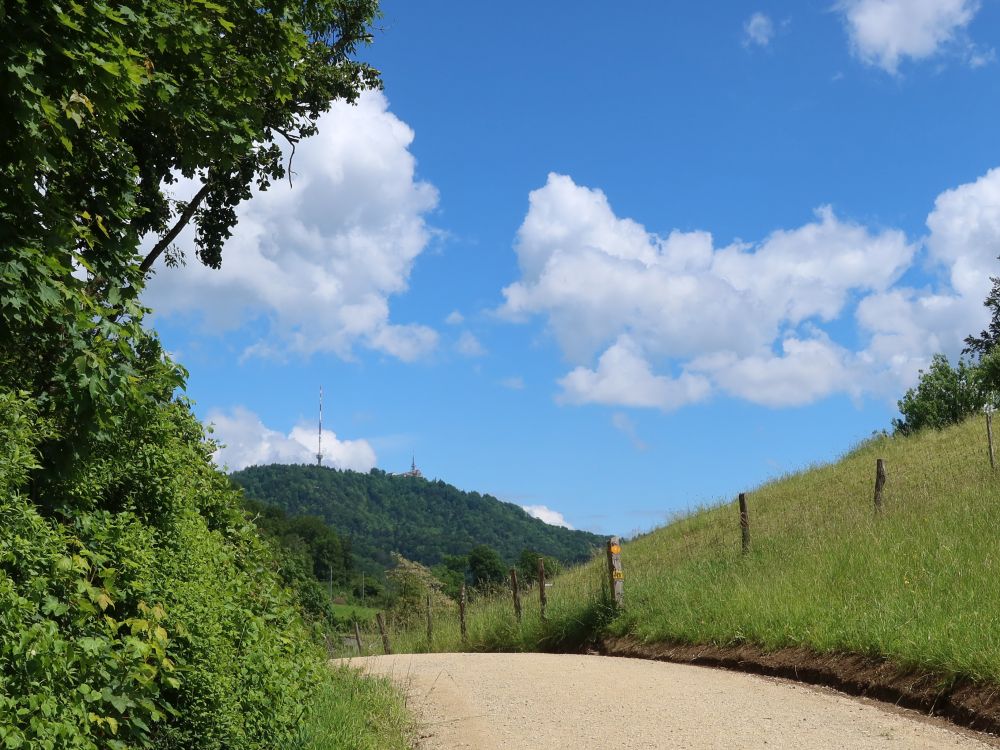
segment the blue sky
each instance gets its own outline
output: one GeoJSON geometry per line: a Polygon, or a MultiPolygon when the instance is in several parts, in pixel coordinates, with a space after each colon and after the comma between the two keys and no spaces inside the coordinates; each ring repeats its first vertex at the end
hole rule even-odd
{"type": "Polygon", "coordinates": [[[424,474],[527,506],[549,520],[602,532],[627,533],[657,525],[677,511],[730,496],[781,473],[833,458],[891,421],[898,398],[935,351],[957,356],[963,336],[983,328],[988,315],[982,304],[1000,256],[1000,100],[1000,3],[965,0],[850,0],[840,3],[634,3],[625,15],[599,3],[418,4],[389,1],[367,58],[382,70],[386,88],[351,107],[337,104],[295,156],[293,186],[280,185],[245,204],[221,269],[159,269],[146,294],[165,344],[190,370],[188,394],[227,447],[217,459],[231,469],[252,463],[305,461],[315,450],[316,389],[324,387],[327,464],[403,471],[413,453],[424,474]]]}

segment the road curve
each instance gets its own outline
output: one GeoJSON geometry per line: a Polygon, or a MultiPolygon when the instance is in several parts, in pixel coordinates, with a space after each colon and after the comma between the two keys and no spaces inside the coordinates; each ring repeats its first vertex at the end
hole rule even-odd
{"type": "Polygon", "coordinates": [[[994,738],[961,730],[919,714],[793,682],[707,668],[633,659],[575,655],[521,654],[409,654],[349,659],[348,663],[374,673],[388,675],[406,689],[408,704],[419,720],[419,750],[632,750],[668,748],[675,750],[804,748],[810,750],[887,748],[932,750],[1000,747],[994,738]]]}

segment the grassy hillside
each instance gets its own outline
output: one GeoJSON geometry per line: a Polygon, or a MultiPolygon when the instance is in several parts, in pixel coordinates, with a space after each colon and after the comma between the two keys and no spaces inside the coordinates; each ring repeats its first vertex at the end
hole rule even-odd
{"type": "MultiPolygon", "coordinates": [[[[748,643],[770,650],[796,645],[819,653],[850,652],[887,659],[908,667],[1000,685],[1000,516],[1000,480],[991,475],[985,449],[985,431],[981,417],[941,431],[928,430],[906,438],[883,437],[866,442],[835,463],[781,478],[749,491],[753,551],[741,555],[738,511],[734,502],[701,510],[623,546],[626,607],[617,617],[610,617],[604,585],[604,561],[599,559],[559,577],[549,592],[548,622],[540,623],[535,595],[526,595],[525,625],[516,627],[508,599],[475,602],[470,611],[470,648],[567,648],[597,633],[632,636],[640,640],[723,645],[748,643]],[[875,459],[884,457],[888,470],[884,514],[876,518],[872,501],[875,459]]],[[[457,624],[443,623],[436,628],[434,649],[460,648],[457,624]]],[[[427,645],[419,633],[397,636],[400,648],[425,649],[427,645]]]]}
{"type": "Polygon", "coordinates": [[[292,515],[316,515],[348,537],[360,567],[378,572],[392,565],[392,551],[428,566],[438,564],[444,555],[463,555],[479,543],[489,545],[510,563],[525,547],[570,563],[588,559],[594,547],[602,545],[603,537],[550,525],[528,515],[521,507],[473,492],[465,492],[443,482],[389,474],[376,470],[367,474],[306,465],[271,465],[251,467],[230,475],[233,480],[244,488],[248,498],[278,506],[292,515]]]}

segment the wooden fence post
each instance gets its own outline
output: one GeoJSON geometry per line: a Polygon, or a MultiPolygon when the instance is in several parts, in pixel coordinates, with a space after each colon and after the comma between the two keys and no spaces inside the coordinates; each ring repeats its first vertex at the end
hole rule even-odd
{"type": "Polygon", "coordinates": [[[616,607],[621,607],[623,604],[623,591],[624,585],[621,561],[621,553],[620,538],[617,536],[612,536],[607,543],[607,554],[608,570],[610,582],[610,587],[616,607]]]}
{"type": "Polygon", "coordinates": [[[354,622],[354,628],[355,638],[357,646],[359,656],[363,654],[363,644],[361,638],[359,625],[356,619],[354,622]]]}
{"type": "Polygon", "coordinates": [[[750,553],[750,535],[748,505],[745,493],[739,493],[739,504],[741,535],[741,546],[743,555],[750,553]]]}
{"type": "Polygon", "coordinates": [[[874,497],[874,501],[876,512],[882,512],[883,508],[883,490],[887,478],[884,459],[878,458],[876,464],[876,475],[874,497]]]}
{"type": "Polygon", "coordinates": [[[988,442],[990,464],[992,472],[996,470],[992,426],[992,406],[986,412],[986,422],[988,442]]]}
{"type": "Polygon", "coordinates": [[[392,652],[383,616],[381,612],[377,612],[376,617],[377,623],[381,636],[384,652],[386,655],[390,655],[392,652]]]}
{"type": "Polygon", "coordinates": [[[427,608],[427,634],[428,648],[432,648],[433,638],[433,633],[431,599],[431,594],[428,593],[426,598],[427,608]]]}
{"type": "Polygon", "coordinates": [[[510,577],[515,615],[518,623],[520,624],[522,619],[522,611],[517,572],[515,567],[510,569],[510,577]]]}
{"type": "Polygon", "coordinates": [[[460,591],[459,603],[460,625],[461,640],[463,645],[467,644],[468,637],[467,636],[466,611],[466,586],[463,581],[460,591]]]}
{"type": "Polygon", "coordinates": [[[544,561],[542,557],[539,557],[537,563],[540,609],[540,619],[545,622],[546,616],[546,611],[547,597],[545,587],[545,574],[544,561]]]}

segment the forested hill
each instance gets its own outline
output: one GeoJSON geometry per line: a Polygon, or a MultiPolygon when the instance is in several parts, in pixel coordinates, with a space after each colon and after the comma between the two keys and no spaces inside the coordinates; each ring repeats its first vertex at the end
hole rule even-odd
{"type": "Polygon", "coordinates": [[[511,564],[525,547],[568,563],[583,561],[605,540],[596,534],[549,525],[528,515],[522,508],[487,495],[460,490],[444,482],[390,474],[376,469],[367,474],[308,465],[270,465],[251,467],[232,474],[231,478],[245,489],[248,498],[278,506],[292,515],[317,515],[350,539],[359,566],[370,570],[390,567],[392,551],[429,566],[441,562],[444,555],[465,555],[476,545],[487,544],[511,564]]]}

